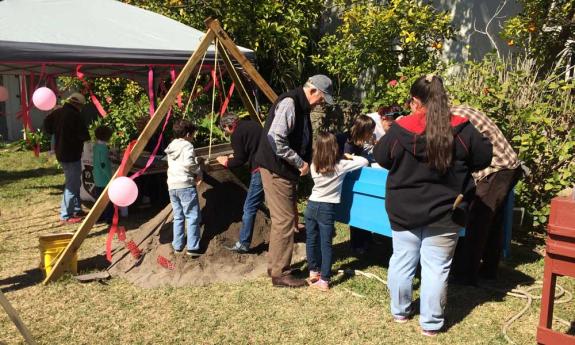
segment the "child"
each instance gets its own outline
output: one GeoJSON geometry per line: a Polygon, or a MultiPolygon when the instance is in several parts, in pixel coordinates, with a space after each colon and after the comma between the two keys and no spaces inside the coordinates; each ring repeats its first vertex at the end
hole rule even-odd
{"type": "MultiPolygon", "coordinates": [[[[111,137],[113,132],[110,128],[102,125],[95,129],[95,134],[96,142],[93,147],[93,170],[94,186],[93,190],[95,198],[98,199],[102,193],[104,189],[111,179],[112,175],[111,164],[109,157],[109,150],[107,144],[111,137]]],[[[98,220],[104,222],[111,223],[113,215],[113,206],[108,205],[98,220]]]]}
{"type": "MultiPolygon", "coordinates": [[[[374,132],[376,125],[374,120],[368,116],[364,115],[360,115],[356,119],[353,125],[349,136],[344,146],[344,154],[348,154],[365,157],[370,163],[374,163],[373,156],[374,132]]],[[[371,232],[350,226],[350,241],[352,252],[356,255],[362,255],[366,254],[371,240],[371,232]]]]}
{"type": "Polygon", "coordinates": [[[174,124],[173,129],[174,139],[165,150],[168,162],[167,181],[170,199],[172,205],[174,217],[173,224],[173,236],[172,247],[176,253],[181,253],[184,249],[184,221],[187,221],[187,254],[193,257],[198,257],[200,254],[199,248],[200,238],[200,208],[195,184],[199,184],[201,180],[201,171],[191,142],[196,131],[196,127],[190,122],[186,120],[179,120],[174,124]]]}
{"type": "Polygon", "coordinates": [[[334,232],[334,223],[335,207],[340,201],[341,190],[343,181],[347,173],[368,165],[368,160],[360,156],[347,155],[345,159],[341,159],[335,135],[323,132],[318,134],[314,141],[312,162],[310,171],[314,184],[305,213],[306,233],[306,243],[307,259],[310,271],[308,282],[312,288],[316,288],[322,291],[328,291],[331,272],[332,258],[332,236],[334,232]]]}

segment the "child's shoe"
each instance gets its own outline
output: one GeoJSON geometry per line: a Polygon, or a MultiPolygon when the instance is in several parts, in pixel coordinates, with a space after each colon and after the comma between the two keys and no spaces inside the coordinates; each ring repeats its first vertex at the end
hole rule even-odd
{"type": "Polygon", "coordinates": [[[428,330],[423,330],[422,328],[421,333],[423,335],[429,337],[436,337],[439,332],[440,331],[428,330]]]}
{"type": "Polygon", "coordinates": [[[318,280],[314,283],[310,285],[310,288],[316,289],[323,292],[328,292],[329,290],[329,282],[325,281],[320,278],[319,280],[318,280]]]}
{"type": "Polygon", "coordinates": [[[320,272],[312,271],[310,271],[309,276],[306,280],[306,282],[310,285],[311,285],[315,283],[322,278],[320,272]]]}
{"type": "Polygon", "coordinates": [[[409,321],[409,317],[405,316],[393,316],[394,322],[399,323],[401,324],[406,323],[409,321]]]}

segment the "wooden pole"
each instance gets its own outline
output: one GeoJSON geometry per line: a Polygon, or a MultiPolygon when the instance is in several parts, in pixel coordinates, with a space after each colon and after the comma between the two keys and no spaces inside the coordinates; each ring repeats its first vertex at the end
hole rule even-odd
{"type": "Polygon", "coordinates": [[[224,48],[218,43],[218,49],[220,52],[221,57],[225,65],[227,70],[237,87],[238,92],[242,101],[242,102],[248,111],[253,121],[261,125],[261,121],[247,91],[244,86],[238,74],[224,48]]]}
{"type": "MultiPolygon", "coordinates": [[[[215,36],[213,30],[208,30],[206,34],[196,50],[192,55],[171,87],[163,99],[153,116],[147,124],[138,138],[136,143],[125,165],[124,171],[129,171],[141,153],[151,137],[159,126],[189,77],[195,67],[213,41],[215,36]]],[[[63,252],[59,256],[54,266],[43,282],[43,285],[55,280],[61,276],[65,265],[71,260],[72,256],[79,248],[87,236],[89,232],[108,204],[109,200],[108,193],[108,184],[76,232],[68,245],[63,252]]],[[[117,170],[112,178],[112,181],[116,176],[118,172],[117,170]]]]}
{"type": "Polygon", "coordinates": [[[23,322],[20,318],[16,310],[12,306],[7,299],[0,290],[0,304],[6,312],[21,334],[24,338],[27,344],[31,345],[35,345],[37,344],[33,338],[31,334],[23,322]]]}
{"type": "Polygon", "coordinates": [[[248,75],[272,103],[276,100],[278,96],[245,56],[222,28],[218,20],[216,19],[209,18],[205,20],[205,25],[214,32],[222,44],[227,50],[243,68],[248,75]]]}

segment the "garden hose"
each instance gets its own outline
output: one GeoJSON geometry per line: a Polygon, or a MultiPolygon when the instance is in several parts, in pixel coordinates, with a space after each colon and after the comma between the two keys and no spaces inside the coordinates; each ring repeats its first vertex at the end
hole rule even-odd
{"type": "MultiPolygon", "coordinates": [[[[533,300],[541,300],[542,296],[530,294],[532,290],[538,289],[542,289],[542,281],[536,281],[534,286],[524,287],[519,286],[509,291],[504,290],[485,285],[479,285],[480,288],[506,294],[506,295],[523,299],[526,299],[526,304],[519,312],[508,318],[502,326],[502,333],[509,344],[516,344],[509,336],[507,332],[512,323],[519,319],[522,316],[529,310],[532,304],[533,300]]],[[[561,285],[556,284],[556,292],[554,298],[555,300],[554,304],[563,304],[569,302],[573,299],[573,294],[569,291],[565,290],[561,285]]],[[[342,274],[350,276],[356,275],[360,275],[368,278],[377,280],[387,286],[387,281],[372,273],[355,270],[345,269],[347,270],[338,270],[338,274],[342,274]]],[[[558,322],[569,327],[571,326],[570,322],[553,315],[553,319],[558,322]]],[[[345,288],[343,288],[355,297],[365,298],[365,296],[345,288]]]]}

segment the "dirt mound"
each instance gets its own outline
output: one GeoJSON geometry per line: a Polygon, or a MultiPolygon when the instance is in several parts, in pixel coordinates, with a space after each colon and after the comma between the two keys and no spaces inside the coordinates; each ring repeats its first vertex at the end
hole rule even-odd
{"type": "MultiPolygon", "coordinates": [[[[234,281],[266,274],[267,266],[266,254],[269,238],[270,221],[266,214],[260,210],[256,217],[250,254],[238,254],[228,251],[224,246],[233,244],[238,239],[246,190],[237,177],[227,170],[211,167],[204,175],[204,181],[198,188],[202,220],[202,230],[201,249],[206,252],[196,260],[184,254],[174,254],[171,247],[172,235],[172,210],[170,204],[152,219],[135,230],[127,232],[127,242],[133,240],[143,254],[136,260],[129,250],[121,246],[113,254],[113,262],[109,269],[111,275],[124,277],[135,284],[143,287],[201,285],[222,281],[234,281]]],[[[294,260],[301,260],[305,255],[303,245],[296,245],[294,251],[294,260]]]]}

